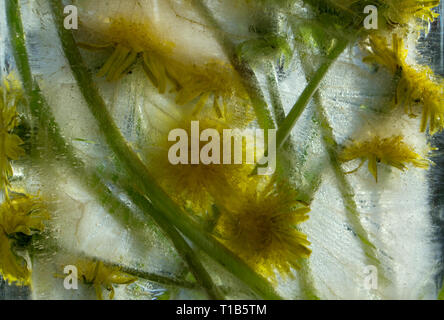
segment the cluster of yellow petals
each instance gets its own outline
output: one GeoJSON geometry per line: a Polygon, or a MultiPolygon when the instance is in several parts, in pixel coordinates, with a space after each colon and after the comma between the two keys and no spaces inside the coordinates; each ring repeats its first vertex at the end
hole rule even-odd
{"type": "MultiPolygon", "coordinates": [[[[169,149],[176,141],[168,141],[167,136],[163,135],[154,144],[154,148],[147,150],[146,155],[148,165],[161,186],[172,198],[189,212],[204,220],[205,226],[211,226],[211,230],[218,239],[253,268],[265,276],[274,278],[276,271],[289,276],[292,268],[298,268],[300,260],[310,255],[309,242],[306,235],[297,229],[297,225],[308,219],[309,206],[297,200],[297,191],[281,183],[277,183],[274,178],[249,177],[254,168],[254,164],[247,164],[244,157],[241,164],[202,164],[171,164],[168,158],[169,149]]],[[[230,128],[226,123],[216,119],[205,118],[199,121],[199,134],[209,128],[217,130],[222,138],[224,129],[230,128]]],[[[190,119],[173,124],[172,127],[184,129],[191,137],[190,119]]],[[[243,152],[246,153],[248,145],[243,144],[243,152]]]]}
{"type": "Polygon", "coordinates": [[[243,191],[218,205],[221,212],[215,228],[215,234],[223,243],[260,274],[275,280],[276,271],[283,275],[291,276],[291,268],[299,268],[301,259],[308,258],[311,253],[309,247],[310,243],[304,233],[297,229],[298,225],[307,220],[310,209],[307,205],[298,200],[296,191],[291,188],[276,182],[275,179],[268,179],[258,183],[257,178],[251,178],[250,182],[243,191]]]}
{"type": "Polygon", "coordinates": [[[0,87],[0,189],[3,189],[7,197],[7,188],[9,185],[9,177],[12,176],[13,172],[10,161],[12,160],[16,160],[24,154],[24,150],[19,146],[23,144],[23,142],[18,136],[12,133],[13,129],[18,125],[18,115],[16,109],[18,105],[23,98],[20,84],[12,73],[3,80],[3,84],[0,87]]]}
{"type": "MultiPolygon", "coordinates": [[[[212,97],[212,106],[217,116],[222,118],[230,101],[235,101],[234,105],[242,104],[245,110],[249,109],[249,99],[238,75],[234,69],[229,63],[214,59],[200,63],[193,63],[180,58],[177,54],[171,54],[176,44],[165,40],[158,34],[156,29],[149,21],[143,22],[131,21],[123,17],[110,18],[109,28],[106,35],[110,42],[100,45],[93,45],[85,43],[78,43],[83,47],[89,49],[96,49],[114,47],[114,51],[97,74],[98,78],[105,76],[108,81],[114,81],[121,78],[137,60],[140,55],[143,68],[150,80],[160,93],[165,93],[170,85],[172,91],[177,92],[176,103],[181,106],[196,100],[195,115],[199,112],[212,97]]],[[[245,111],[241,116],[246,116],[245,111]]],[[[238,106],[236,110],[242,110],[238,106]]]]}
{"type": "MultiPolygon", "coordinates": [[[[244,158],[241,164],[235,164],[233,160],[231,164],[215,163],[205,164],[200,161],[196,164],[191,164],[190,158],[187,164],[173,164],[169,161],[168,154],[172,145],[176,143],[175,141],[168,141],[168,134],[163,134],[159,137],[156,137],[146,151],[146,157],[148,164],[156,178],[158,182],[176,202],[185,208],[200,216],[206,215],[210,210],[216,198],[226,197],[227,198],[231,195],[235,195],[238,189],[244,187],[247,176],[253,171],[254,165],[246,163],[244,158]]],[[[218,119],[208,118],[203,118],[199,120],[199,135],[207,129],[216,129],[222,140],[223,134],[223,130],[230,129],[230,125],[226,122],[218,119]]],[[[178,122],[174,122],[170,129],[182,129],[186,131],[189,138],[191,139],[191,119],[184,119],[178,122]]],[[[191,142],[189,142],[188,159],[191,154],[191,142]]],[[[201,141],[199,149],[200,151],[203,143],[201,141]]],[[[220,153],[222,156],[222,149],[220,153]]]]}
{"type": "Polygon", "coordinates": [[[419,19],[424,21],[433,22],[435,18],[440,15],[432,10],[440,4],[440,0],[380,0],[380,5],[382,9],[382,13],[388,23],[395,26],[408,24],[413,18],[419,19]]]}
{"type": "Polygon", "coordinates": [[[336,10],[340,10],[345,15],[350,15],[350,17],[365,17],[366,13],[363,10],[370,5],[377,7],[380,22],[377,30],[371,30],[373,33],[390,29],[407,27],[411,24],[415,24],[417,19],[419,21],[433,22],[435,18],[440,15],[433,10],[439,5],[440,0],[320,0],[318,5],[319,7],[326,6],[333,6],[336,10]]]}
{"type": "Polygon", "coordinates": [[[48,220],[50,216],[44,203],[39,196],[36,196],[15,192],[10,197],[10,184],[9,179],[13,174],[11,160],[16,160],[25,153],[21,146],[24,142],[13,131],[19,123],[17,108],[23,97],[22,87],[13,72],[4,79],[0,89],[0,188],[4,194],[4,200],[0,205],[0,274],[6,281],[20,285],[30,285],[31,272],[24,257],[20,255],[27,244],[27,240],[35,234],[42,232],[44,228],[43,221],[48,220]]]}
{"type": "Polygon", "coordinates": [[[430,68],[421,66],[413,67],[406,62],[407,55],[408,53],[401,38],[394,33],[391,48],[388,44],[386,38],[374,36],[370,38],[370,55],[363,60],[367,62],[374,62],[384,67],[392,73],[397,79],[397,86],[394,101],[394,105],[404,107],[406,112],[411,116],[415,116],[414,111],[415,106],[422,106],[422,119],[420,127],[421,132],[425,131],[428,125],[430,134],[434,134],[444,129],[444,81],[436,77],[430,68]]]}
{"type": "Polygon", "coordinates": [[[89,285],[93,286],[96,292],[97,297],[99,300],[103,300],[103,289],[110,290],[109,299],[113,300],[115,292],[113,285],[126,284],[130,284],[136,281],[137,277],[133,276],[121,271],[121,269],[117,267],[105,265],[102,261],[81,260],[76,263],[78,279],[89,285]]]}
{"type": "Polygon", "coordinates": [[[34,196],[22,194],[18,194],[0,204],[0,273],[3,278],[10,283],[15,283],[19,285],[30,285],[31,272],[24,258],[18,255],[17,250],[20,246],[19,242],[22,237],[29,237],[44,230],[44,221],[49,219],[50,217],[44,202],[38,196],[34,196]]]}
{"type": "Polygon", "coordinates": [[[416,167],[425,169],[428,168],[431,162],[415,152],[414,152],[412,148],[404,142],[402,136],[394,136],[386,138],[382,138],[378,136],[374,136],[366,141],[355,141],[351,143],[343,149],[340,155],[340,159],[344,162],[360,159],[361,163],[358,168],[348,173],[352,173],[356,171],[363,165],[365,161],[368,161],[368,168],[370,172],[374,177],[377,182],[378,180],[378,175],[377,166],[379,162],[396,168],[400,170],[406,170],[406,164],[410,164],[416,167]]]}
{"type": "MultiPolygon", "coordinates": [[[[161,186],[174,200],[188,211],[201,217],[214,215],[215,207],[220,214],[216,232],[228,236],[222,240],[231,249],[265,276],[272,276],[276,270],[289,275],[292,267],[298,267],[298,260],[310,256],[308,237],[294,227],[307,219],[308,207],[297,201],[295,193],[287,191],[277,192],[275,183],[268,183],[266,187],[259,187],[256,180],[248,177],[255,165],[244,164],[171,164],[168,158],[169,149],[174,142],[170,142],[165,134],[149,143],[144,155],[147,164],[161,186]],[[219,208],[220,202],[229,205],[219,208]]],[[[215,59],[197,64],[186,62],[173,53],[175,47],[173,43],[167,42],[157,35],[155,28],[148,22],[133,22],[123,18],[112,18],[109,36],[115,51],[100,70],[97,76],[106,76],[109,81],[118,80],[140,56],[145,73],[161,94],[169,90],[176,93],[176,104],[183,105],[195,102],[193,118],[199,120],[200,131],[210,128],[215,129],[223,136],[222,130],[243,127],[253,119],[248,96],[239,76],[230,64],[215,59]],[[201,110],[210,103],[214,117],[202,117],[201,110]]],[[[183,128],[190,135],[190,118],[185,118],[174,124],[171,129],[183,128]]]]}

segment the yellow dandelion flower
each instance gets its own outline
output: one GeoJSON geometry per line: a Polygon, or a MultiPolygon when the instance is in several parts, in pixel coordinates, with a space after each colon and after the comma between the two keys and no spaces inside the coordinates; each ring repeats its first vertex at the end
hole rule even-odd
{"type": "Polygon", "coordinates": [[[300,259],[309,257],[311,251],[308,247],[310,243],[306,235],[297,229],[298,225],[308,219],[309,206],[297,200],[297,193],[292,189],[286,187],[278,186],[273,179],[262,185],[253,179],[244,191],[220,204],[221,214],[215,229],[215,233],[223,243],[254,269],[265,276],[275,279],[275,270],[284,275],[290,275],[291,268],[300,268],[300,259]]]}
{"type": "Polygon", "coordinates": [[[4,279],[10,283],[15,283],[19,285],[30,285],[31,272],[28,267],[26,261],[16,253],[15,249],[21,247],[24,238],[27,239],[31,236],[44,230],[44,226],[43,221],[49,219],[49,214],[43,202],[38,196],[26,195],[20,194],[2,203],[0,207],[0,273],[4,279]]]}
{"type": "Polygon", "coordinates": [[[8,179],[13,173],[10,160],[16,160],[24,154],[24,150],[19,146],[23,144],[23,142],[17,135],[12,134],[12,130],[18,125],[18,115],[16,111],[16,107],[23,98],[20,84],[15,78],[14,74],[11,74],[3,80],[3,84],[0,88],[0,188],[5,190],[7,196],[7,187],[9,183],[8,179]]]}
{"type": "Polygon", "coordinates": [[[234,99],[236,104],[242,104],[244,109],[248,109],[249,103],[249,97],[241,82],[240,78],[234,69],[230,64],[217,60],[213,60],[203,65],[193,65],[189,66],[177,64],[167,70],[177,85],[177,91],[176,104],[183,105],[198,99],[194,112],[195,115],[199,113],[212,95],[213,101],[212,106],[218,117],[221,118],[225,116],[228,102],[234,99]]]}
{"type": "MultiPolygon", "coordinates": [[[[170,132],[174,129],[182,130],[184,137],[172,137],[169,142],[168,134],[163,134],[159,137],[156,137],[146,152],[146,157],[148,164],[159,183],[177,203],[199,215],[206,214],[210,209],[215,197],[234,195],[236,188],[244,183],[245,179],[254,167],[254,163],[246,164],[246,143],[242,144],[243,157],[240,164],[235,164],[234,153],[235,143],[233,139],[230,163],[224,165],[223,143],[225,130],[230,128],[226,122],[207,118],[196,121],[188,119],[172,124],[170,132]],[[200,141],[194,150],[198,150],[197,161],[193,161],[193,153],[192,140],[198,140],[208,129],[212,129],[217,136],[214,142],[212,136],[205,142],[200,141]],[[210,144],[214,146],[208,154],[215,157],[206,163],[202,160],[201,154],[210,144]],[[171,163],[171,151],[175,156],[184,157],[179,163],[171,163]],[[184,142],[185,138],[186,150],[172,148],[180,142],[184,142]]],[[[248,139],[253,137],[241,131],[233,131],[234,138],[243,135],[248,139]]],[[[251,155],[253,150],[248,149],[251,155]]]]}
{"type": "Polygon", "coordinates": [[[30,284],[31,275],[31,271],[28,269],[26,261],[23,258],[16,254],[12,242],[4,232],[0,230],[0,274],[3,278],[6,281],[10,284],[15,284],[21,286],[26,286],[30,284]]]}
{"type": "Polygon", "coordinates": [[[113,285],[125,284],[126,285],[135,282],[137,278],[124,272],[122,272],[120,268],[116,267],[107,266],[101,261],[94,261],[82,260],[77,262],[76,266],[78,271],[77,275],[79,279],[85,283],[94,287],[98,299],[103,301],[103,295],[102,293],[103,289],[110,290],[109,299],[113,300],[115,292],[113,285]]]}
{"type": "Polygon", "coordinates": [[[43,221],[49,219],[49,214],[43,201],[39,196],[20,194],[7,201],[4,202],[0,208],[0,224],[6,234],[11,235],[17,233],[21,233],[30,236],[35,232],[39,232],[43,231],[44,227],[43,221]]]}
{"type": "Polygon", "coordinates": [[[168,57],[174,47],[174,43],[166,41],[157,35],[155,28],[151,23],[132,22],[122,17],[115,17],[109,19],[109,27],[106,33],[106,40],[104,44],[99,45],[84,43],[79,43],[80,46],[87,49],[103,49],[113,47],[114,51],[99,71],[97,77],[106,77],[107,81],[115,81],[121,78],[136,61],[138,56],[142,56],[144,64],[145,70],[153,82],[161,93],[165,92],[167,79],[166,65],[168,57]]]}
{"type": "MultiPolygon", "coordinates": [[[[112,46],[115,50],[99,71],[97,77],[105,76],[108,81],[114,81],[120,79],[137,60],[138,55],[142,57],[143,69],[152,83],[162,94],[166,92],[169,82],[172,87],[171,91],[177,91],[176,104],[183,105],[197,100],[194,113],[198,114],[206,104],[208,100],[212,97],[212,106],[218,117],[222,118],[226,110],[228,101],[233,100],[237,106],[242,105],[246,111],[250,105],[248,95],[242,84],[239,76],[229,63],[214,59],[202,64],[187,62],[185,57],[181,57],[178,53],[172,53],[175,46],[173,42],[164,40],[157,32],[156,28],[150,22],[134,22],[122,17],[110,18],[109,28],[106,33],[107,41],[104,45],[97,45],[85,43],[78,43],[82,47],[88,49],[104,49],[112,46]]],[[[253,112],[248,113],[244,111],[239,115],[251,121],[253,112]]],[[[234,108],[239,111],[240,107],[234,108]]]]}
{"type": "Polygon", "coordinates": [[[385,18],[385,20],[388,24],[392,26],[405,25],[412,21],[412,19],[419,19],[424,21],[433,22],[435,18],[436,18],[440,15],[432,10],[438,6],[439,6],[440,0],[380,0],[381,15],[385,18]]]}
{"type": "Polygon", "coordinates": [[[404,107],[406,113],[413,117],[416,116],[413,110],[415,106],[422,106],[422,119],[420,128],[421,132],[425,131],[428,125],[430,134],[434,134],[443,130],[444,126],[444,81],[437,78],[429,67],[412,67],[406,63],[407,54],[407,50],[404,46],[403,40],[395,34],[392,41],[392,48],[389,47],[385,38],[379,37],[371,37],[370,42],[371,54],[363,60],[366,62],[374,62],[383,66],[388,69],[391,73],[397,77],[398,81],[394,99],[394,105],[404,107]]]}
{"type": "Polygon", "coordinates": [[[346,162],[358,159],[362,160],[360,164],[355,170],[348,172],[350,173],[354,173],[363,165],[365,161],[368,161],[368,168],[370,172],[374,177],[377,183],[378,178],[377,169],[377,163],[383,163],[392,166],[403,171],[408,167],[405,165],[409,163],[415,167],[427,169],[431,162],[413,151],[410,146],[403,142],[403,136],[394,136],[387,138],[382,138],[375,136],[370,139],[363,141],[355,141],[344,148],[339,157],[341,161],[346,162]]]}

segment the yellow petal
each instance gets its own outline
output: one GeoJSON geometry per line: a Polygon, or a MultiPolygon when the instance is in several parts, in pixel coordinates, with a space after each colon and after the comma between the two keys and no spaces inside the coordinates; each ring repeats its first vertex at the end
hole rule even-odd
{"type": "Polygon", "coordinates": [[[5,280],[11,284],[24,285],[29,285],[30,283],[31,272],[28,269],[25,260],[20,257],[16,256],[12,249],[11,244],[9,239],[4,232],[0,229],[0,273],[5,280]]]}

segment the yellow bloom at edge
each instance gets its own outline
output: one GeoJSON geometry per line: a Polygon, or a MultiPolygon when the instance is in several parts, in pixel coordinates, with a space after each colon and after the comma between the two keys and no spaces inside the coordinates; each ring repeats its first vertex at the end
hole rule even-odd
{"type": "Polygon", "coordinates": [[[370,37],[371,54],[363,60],[366,62],[374,62],[387,68],[398,80],[394,101],[395,106],[403,106],[406,112],[412,117],[416,116],[413,110],[415,106],[422,106],[422,118],[420,127],[420,131],[424,133],[428,124],[430,134],[434,134],[444,129],[444,81],[437,78],[429,67],[412,67],[406,63],[407,54],[407,50],[404,46],[403,40],[394,33],[392,41],[392,48],[389,47],[385,38],[379,37],[370,37]]]}
{"type": "Polygon", "coordinates": [[[404,26],[416,19],[420,21],[432,22],[440,15],[432,10],[440,5],[440,0],[380,0],[380,7],[379,5],[380,14],[384,19],[387,24],[393,27],[404,26]]]}
{"type": "Polygon", "coordinates": [[[0,87],[0,188],[4,190],[7,196],[8,194],[6,189],[9,184],[9,177],[13,175],[13,171],[9,160],[16,160],[24,154],[24,150],[19,146],[24,143],[18,136],[12,133],[12,131],[18,124],[18,115],[16,111],[17,104],[23,99],[20,83],[16,79],[14,74],[9,74],[3,81],[3,83],[0,87]]]}
{"type": "Polygon", "coordinates": [[[300,259],[308,258],[311,253],[306,235],[297,229],[298,225],[307,220],[310,209],[307,205],[297,200],[297,193],[292,189],[278,184],[272,179],[264,184],[258,182],[253,177],[245,191],[238,194],[220,204],[221,215],[215,229],[215,234],[219,240],[259,273],[276,280],[275,271],[281,272],[279,274],[289,276],[292,268],[300,269],[300,259]]]}
{"type": "Polygon", "coordinates": [[[341,152],[339,157],[341,161],[346,162],[357,159],[361,160],[360,166],[349,173],[355,172],[368,160],[368,168],[370,172],[374,177],[377,182],[378,179],[377,167],[378,163],[383,163],[394,167],[400,170],[405,170],[408,163],[409,163],[416,167],[427,169],[431,162],[413,151],[411,147],[404,143],[402,136],[394,136],[387,138],[382,138],[375,136],[368,140],[354,142],[345,147],[341,152]]]}
{"type": "Polygon", "coordinates": [[[49,214],[43,201],[37,196],[19,194],[4,202],[0,206],[0,273],[4,279],[10,283],[15,283],[19,285],[30,285],[31,272],[28,267],[26,261],[15,252],[16,247],[20,246],[16,239],[25,236],[29,237],[44,230],[44,226],[43,221],[50,218],[49,214]]]}
{"type": "Polygon", "coordinates": [[[86,284],[93,285],[98,299],[103,301],[103,297],[102,293],[103,289],[110,290],[109,299],[113,300],[115,292],[113,285],[116,284],[130,284],[136,281],[136,277],[123,272],[117,267],[106,266],[102,261],[81,260],[77,262],[76,266],[78,270],[78,278],[86,284]]]}

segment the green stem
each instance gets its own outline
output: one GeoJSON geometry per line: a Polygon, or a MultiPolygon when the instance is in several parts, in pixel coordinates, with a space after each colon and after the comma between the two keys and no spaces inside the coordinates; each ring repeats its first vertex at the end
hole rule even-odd
{"type": "Polygon", "coordinates": [[[133,202],[142,209],[144,213],[149,213],[151,217],[153,217],[156,222],[168,235],[174,244],[175,247],[187,263],[192,274],[207,292],[211,299],[220,300],[224,298],[222,294],[213,282],[211,278],[190,246],[186,242],[174,226],[172,226],[160,211],[156,210],[147,199],[131,188],[126,188],[126,191],[133,202]]]}
{"type": "Polygon", "coordinates": [[[279,91],[279,87],[276,73],[274,65],[271,61],[265,61],[265,69],[267,84],[268,91],[270,95],[271,103],[276,123],[279,128],[285,120],[285,112],[284,108],[279,91]]]}
{"type": "MultiPolygon", "coordinates": [[[[32,78],[25,41],[23,26],[21,21],[20,12],[17,0],[7,0],[7,15],[11,41],[14,52],[16,63],[22,79],[24,89],[28,97],[32,115],[36,118],[42,127],[47,126],[49,135],[58,154],[63,154],[65,161],[82,176],[84,182],[90,190],[93,190],[98,197],[102,199],[107,199],[106,203],[108,208],[113,208],[117,206],[123,210],[117,211],[113,210],[109,210],[110,213],[118,212],[120,218],[128,222],[135,218],[131,211],[116,198],[111,193],[107,187],[96,173],[89,174],[81,160],[77,158],[71,145],[67,143],[63,137],[50,109],[37,84],[32,78]]],[[[209,276],[201,265],[193,257],[193,252],[186,242],[175,229],[171,229],[168,224],[168,229],[163,231],[168,235],[175,245],[177,250],[192,269],[197,267],[194,271],[195,278],[200,280],[204,287],[212,298],[216,299],[220,298],[214,285],[208,284],[209,276]]],[[[141,225],[137,219],[133,225],[141,225]]]]}
{"type": "MultiPolygon", "coordinates": [[[[275,68],[271,62],[267,62],[265,68],[268,88],[276,121],[279,128],[285,120],[285,111],[280,96],[278,82],[277,83],[275,68]]],[[[301,290],[304,299],[313,300],[319,300],[319,295],[314,284],[314,280],[309,260],[303,260],[301,263],[301,268],[298,273],[301,290]]],[[[283,148],[292,154],[296,152],[291,152],[294,148],[291,138],[285,142],[285,143],[283,148]]],[[[289,166],[294,165],[295,156],[288,160],[293,163],[288,164],[289,166]]],[[[319,184],[316,180],[314,185],[316,189],[319,184]]],[[[312,198],[310,195],[310,202],[312,198]]]]}
{"type": "Polygon", "coordinates": [[[332,65],[349,44],[349,40],[338,40],[334,47],[325,60],[313,76],[307,85],[295,104],[290,111],[282,124],[279,128],[276,135],[276,144],[277,148],[282,147],[284,143],[289,136],[298,119],[319,87],[323,79],[332,65]]]}
{"type": "MultiPolygon", "coordinates": [[[[317,113],[320,120],[321,128],[325,147],[329,156],[330,162],[336,177],[338,184],[339,190],[343,199],[348,219],[355,233],[359,239],[366,257],[366,265],[372,265],[379,266],[380,263],[377,257],[376,248],[369,238],[367,233],[360,220],[358,208],[355,200],[354,199],[354,192],[352,187],[348,181],[345,173],[341,166],[337,152],[338,146],[334,139],[333,130],[326,115],[319,96],[316,97],[317,113]]],[[[385,278],[382,272],[378,272],[381,281],[385,281],[385,278]]],[[[378,270],[383,271],[379,267],[378,270]]]]}
{"type": "Polygon", "coordinates": [[[141,271],[137,269],[124,266],[117,264],[110,264],[114,267],[117,267],[121,269],[121,271],[137,277],[151,282],[155,282],[162,285],[169,286],[175,286],[190,289],[195,289],[200,288],[194,283],[186,280],[178,279],[162,276],[152,273],[141,271]]]}
{"type": "Polygon", "coordinates": [[[444,300],[444,283],[443,285],[439,293],[438,292],[437,300],[444,300]]]}
{"type": "MultiPolygon", "coordinates": [[[[189,281],[175,277],[169,277],[143,271],[136,268],[105,260],[95,256],[90,256],[83,253],[82,252],[81,257],[87,259],[87,260],[100,261],[105,265],[109,267],[117,268],[126,273],[145,280],[167,286],[177,286],[182,288],[193,289],[198,289],[199,287],[196,282],[189,281]]],[[[30,251],[31,256],[38,255],[42,249],[39,243],[44,242],[45,244],[44,249],[46,255],[50,254],[54,254],[63,250],[56,242],[53,238],[49,239],[45,239],[46,235],[34,235],[33,241],[37,242],[37,247],[30,251]]]]}
{"type": "Polygon", "coordinates": [[[246,64],[240,62],[235,53],[235,44],[221,31],[222,29],[212,13],[202,0],[193,0],[193,4],[195,7],[206,20],[208,24],[212,27],[211,29],[215,37],[221,45],[230,61],[241,77],[244,86],[249,96],[254,109],[259,126],[263,129],[274,129],[275,125],[258,80],[253,70],[246,64]]]}
{"type": "MultiPolygon", "coordinates": [[[[366,263],[369,265],[381,265],[377,257],[376,248],[370,240],[366,231],[359,218],[359,213],[357,205],[354,199],[354,194],[353,189],[346,178],[346,174],[342,168],[337,154],[338,146],[335,140],[332,128],[330,124],[321,100],[319,92],[315,92],[313,97],[316,108],[316,116],[318,119],[322,136],[323,142],[330,160],[330,163],[333,169],[344,204],[346,212],[347,218],[360,241],[363,250],[366,257],[366,263]]],[[[302,66],[308,80],[310,78],[309,74],[313,73],[308,63],[305,59],[301,58],[302,66]]],[[[382,272],[378,272],[381,281],[386,281],[385,277],[382,272]]]]}
{"type": "Polygon", "coordinates": [[[51,0],[53,14],[64,52],[80,90],[89,108],[111,149],[121,162],[129,177],[133,181],[135,190],[142,194],[147,195],[152,204],[165,218],[167,222],[175,227],[211,257],[224,266],[253,290],[265,299],[280,299],[271,284],[264,278],[256,273],[242,261],[215,239],[203,231],[201,227],[192,221],[157,184],[138,155],[131,148],[121,133],[107,109],[105,103],[99,93],[90,73],[84,64],[72,33],[63,27],[63,8],[59,0],[51,0]]]}

